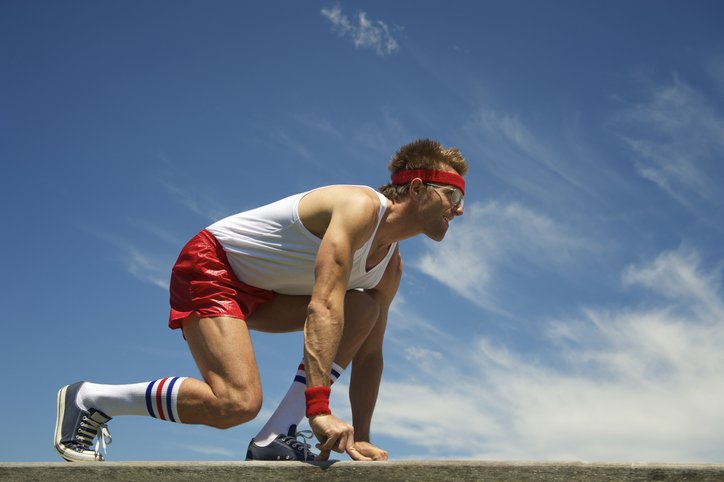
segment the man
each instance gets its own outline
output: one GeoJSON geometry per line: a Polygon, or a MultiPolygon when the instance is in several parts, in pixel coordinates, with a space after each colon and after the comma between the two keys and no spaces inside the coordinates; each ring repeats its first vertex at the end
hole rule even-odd
{"type": "Polygon", "coordinates": [[[200,232],[183,249],[172,271],[170,328],[181,328],[203,379],[175,377],[127,385],[104,385],[80,381],[58,391],[55,448],[68,461],[103,461],[101,450],[110,439],[106,423],[113,417],[123,415],[144,415],[176,422],[228,428],[253,420],[262,406],[262,390],[249,330],[272,332],[304,331],[304,360],[288,393],[269,421],[249,445],[247,460],[313,460],[306,443],[296,441],[296,426],[305,414],[318,441],[319,460],[327,460],[331,451],[348,454],[353,460],[387,460],[387,452],[371,443],[370,428],[382,373],[382,346],[388,311],[400,283],[402,264],[397,243],[420,233],[441,242],[452,219],[463,214],[464,176],[467,172],[467,163],[456,148],[444,148],[437,142],[425,138],[401,147],[388,166],[393,180],[378,192],[369,187],[341,185],[323,187],[223,219],[200,232]],[[330,385],[351,362],[350,399],[353,419],[351,425],[332,415],[329,409],[330,385]]]}

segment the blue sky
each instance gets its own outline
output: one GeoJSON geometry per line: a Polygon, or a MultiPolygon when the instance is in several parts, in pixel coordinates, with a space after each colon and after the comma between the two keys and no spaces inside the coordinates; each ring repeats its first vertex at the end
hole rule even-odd
{"type": "MultiPolygon", "coordinates": [[[[0,134],[4,333],[0,340],[0,360],[6,384],[0,412],[0,461],[58,461],[52,447],[55,393],[60,386],[80,380],[125,384],[166,376],[197,376],[181,334],[166,329],[169,269],[186,240],[216,219],[308,188],[337,183],[384,185],[388,159],[401,144],[427,136],[458,147],[470,162],[465,216],[455,221],[443,244],[417,238],[402,243],[405,276],[392,309],[385,346],[386,368],[373,427],[373,439],[395,458],[707,462],[724,462],[724,290],[724,191],[724,6],[715,1],[492,1],[248,2],[214,1],[47,2],[5,1],[0,8],[0,134]]],[[[111,460],[240,460],[248,442],[288,388],[301,355],[301,335],[253,335],[266,399],[260,420],[226,431],[127,417],[112,421],[111,460]]],[[[335,386],[332,410],[348,418],[347,375],[335,386]]]]}

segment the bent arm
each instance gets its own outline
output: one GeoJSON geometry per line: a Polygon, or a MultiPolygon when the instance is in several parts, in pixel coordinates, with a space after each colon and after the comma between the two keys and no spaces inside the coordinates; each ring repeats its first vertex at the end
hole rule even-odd
{"type": "Polygon", "coordinates": [[[308,387],[330,385],[329,375],[333,361],[337,351],[343,330],[344,297],[349,276],[352,256],[348,240],[335,238],[335,236],[325,236],[318,255],[315,273],[315,287],[308,307],[304,330],[304,353],[308,387]]]}
{"type": "Polygon", "coordinates": [[[352,264],[354,252],[365,243],[373,231],[376,224],[377,205],[367,196],[355,196],[355,192],[343,199],[336,200],[318,252],[315,268],[315,282],[307,312],[304,330],[305,367],[308,387],[330,385],[329,374],[342,336],[344,324],[344,300],[352,264]]]}
{"type": "Polygon", "coordinates": [[[383,369],[383,341],[387,323],[389,308],[398,289],[402,271],[402,263],[398,248],[393,256],[381,281],[369,294],[379,302],[380,310],[377,321],[370,334],[356,354],[352,362],[352,370],[349,394],[355,431],[355,441],[370,442],[371,421],[378,395],[383,369]]]}

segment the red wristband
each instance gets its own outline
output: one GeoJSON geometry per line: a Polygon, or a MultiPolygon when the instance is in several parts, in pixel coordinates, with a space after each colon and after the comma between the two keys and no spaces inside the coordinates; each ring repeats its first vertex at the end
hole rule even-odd
{"type": "Polygon", "coordinates": [[[329,408],[329,399],[331,391],[331,387],[321,386],[315,386],[317,387],[312,387],[305,390],[306,404],[306,416],[311,417],[317,415],[324,415],[331,414],[331,410],[329,408]]]}

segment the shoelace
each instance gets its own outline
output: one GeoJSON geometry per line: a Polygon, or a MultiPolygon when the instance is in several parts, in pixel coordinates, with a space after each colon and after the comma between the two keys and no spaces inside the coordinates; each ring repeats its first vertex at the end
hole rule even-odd
{"type": "Polygon", "coordinates": [[[112,443],[112,437],[108,429],[107,424],[98,422],[86,416],[84,416],[80,424],[76,437],[76,439],[83,449],[90,450],[92,441],[95,437],[96,442],[93,448],[100,461],[105,459],[104,455],[107,453],[107,446],[112,443]]]}
{"type": "Polygon", "coordinates": [[[304,456],[305,462],[308,457],[309,449],[311,446],[307,441],[313,438],[313,434],[311,430],[303,430],[301,431],[296,431],[294,435],[285,437],[284,441],[295,450],[303,450],[304,456]],[[297,440],[301,436],[302,441],[297,440]]]}
{"type": "Polygon", "coordinates": [[[96,443],[94,449],[96,453],[103,459],[105,458],[105,454],[107,454],[107,445],[110,445],[112,442],[112,437],[110,433],[106,424],[102,424],[98,427],[96,439],[96,443]],[[102,455],[98,448],[102,448],[102,455]]]}

